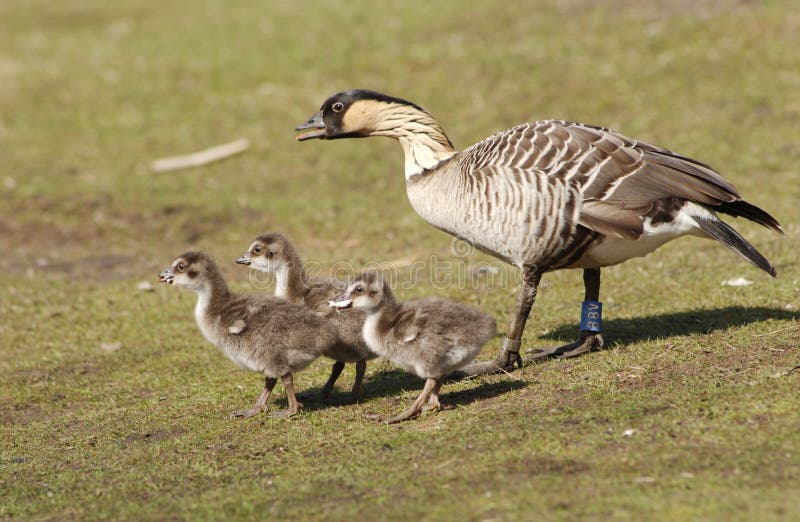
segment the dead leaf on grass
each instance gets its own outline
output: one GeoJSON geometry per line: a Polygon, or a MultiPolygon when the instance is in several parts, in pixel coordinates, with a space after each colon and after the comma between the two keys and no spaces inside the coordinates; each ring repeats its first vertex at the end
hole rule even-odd
{"type": "Polygon", "coordinates": [[[117,342],[112,342],[102,343],[100,348],[107,352],[113,352],[118,350],[122,347],[122,343],[119,341],[115,341],[117,342]]]}
{"type": "Polygon", "coordinates": [[[724,286],[740,287],[753,285],[754,282],[743,277],[736,277],[738,278],[733,278],[725,280],[721,283],[723,287],[724,286]]]}

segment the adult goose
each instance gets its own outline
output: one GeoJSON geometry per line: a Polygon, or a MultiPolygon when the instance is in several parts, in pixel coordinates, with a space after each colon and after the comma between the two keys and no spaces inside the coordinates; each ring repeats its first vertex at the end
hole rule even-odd
{"type": "Polygon", "coordinates": [[[632,139],[605,128],[564,121],[547,120],[522,124],[491,136],[458,153],[438,122],[426,111],[409,101],[366,90],[348,90],[329,97],[318,112],[298,128],[297,140],[386,136],[398,140],[404,149],[407,195],[416,212],[431,224],[521,269],[524,283],[519,296],[517,311],[497,360],[470,365],[465,371],[471,375],[511,369],[522,362],[519,352],[523,332],[542,274],[559,268],[583,268],[585,295],[579,341],[543,353],[570,356],[601,347],[600,268],[646,255],[668,241],[687,234],[717,240],[774,277],[776,273],[771,263],[729,225],[719,219],[717,213],[746,218],[782,233],[779,223],[770,214],[743,200],[735,188],[708,165],[657,146],[632,139]]]}

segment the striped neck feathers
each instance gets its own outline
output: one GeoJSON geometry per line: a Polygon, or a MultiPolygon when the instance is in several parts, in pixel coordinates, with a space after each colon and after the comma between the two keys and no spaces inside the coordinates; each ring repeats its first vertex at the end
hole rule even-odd
{"type": "Polygon", "coordinates": [[[370,136],[385,136],[397,139],[403,147],[405,158],[405,177],[408,179],[425,171],[434,168],[443,161],[453,157],[457,152],[439,124],[430,114],[414,106],[398,103],[389,103],[371,100],[362,100],[354,105],[345,117],[345,128],[361,128],[370,136]]]}

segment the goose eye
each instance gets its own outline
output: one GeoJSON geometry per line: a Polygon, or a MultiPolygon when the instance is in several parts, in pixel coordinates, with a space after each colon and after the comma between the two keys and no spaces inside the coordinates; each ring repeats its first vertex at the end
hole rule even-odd
{"type": "Polygon", "coordinates": [[[260,254],[262,250],[262,247],[258,246],[256,246],[253,248],[253,252],[256,254],[260,254]]]}
{"type": "Polygon", "coordinates": [[[184,268],[185,270],[185,265],[182,263],[178,263],[178,264],[176,268],[178,272],[183,272],[184,268]]]}
{"type": "Polygon", "coordinates": [[[358,286],[355,288],[355,292],[360,294],[361,293],[363,292],[363,288],[362,286],[358,286]]]}
{"type": "Polygon", "coordinates": [[[344,108],[344,104],[341,102],[335,102],[332,106],[332,110],[337,113],[342,111],[344,108]]]}

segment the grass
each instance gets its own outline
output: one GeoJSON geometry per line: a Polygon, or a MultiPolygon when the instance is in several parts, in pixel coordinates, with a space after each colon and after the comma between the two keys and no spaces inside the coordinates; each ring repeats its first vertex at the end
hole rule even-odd
{"type": "MultiPolygon", "coordinates": [[[[32,0],[0,3],[0,318],[0,516],[14,519],[214,519],[219,518],[499,520],[527,519],[772,520],[800,518],[800,449],[798,401],[798,206],[800,77],[794,61],[800,17],[790,2],[565,2],[518,4],[323,2],[167,2],[154,6],[134,1],[48,3],[32,0]],[[570,361],[548,361],[514,373],[447,384],[443,398],[456,408],[394,427],[369,422],[364,414],[396,412],[414,398],[422,383],[381,362],[369,366],[364,400],[357,405],[307,403],[308,411],[291,420],[229,420],[226,415],[256,399],[259,377],[238,370],[201,338],[192,321],[193,296],[170,288],[136,289],[184,250],[200,247],[216,256],[236,289],[249,289],[246,272],[232,263],[255,235],[271,229],[289,233],[307,259],[321,262],[426,261],[432,256],[469,265],[490,260],[480,255],[454,258],[449,237],[416,218],[404,195],[400,147],[387,140],[296,144],[291,129],[312,114],[327,95],[349,87],[366,87],[408,98],[431,110],[460,147],[521,121],[554,117],[597,123],[700,159],[717,167],[751,201],[777,216],[788,233],[782,237],[740,219],[733,224],[776,265],[780,277],[773,281],[709,240],[681,239],[644,258],[604,270],[602,293],[609,349],[570,361]],[[255,143],[247,154],[200,169],[157,175],[148,172],[148,161],[241,137],[255,143]],[[755,282],[749,287],[721,287],[720,281],[741,275],[755,282]]],[[[569,341],[576,332],[582,286],[578,271],[547,274],[524,340],[525,347],[569,341]]],[[[404,299],[436,293],[483,306],[506,328],[514,301],[513,285],[437,288],[423,281],[397,293],[404,299]]],[[[330,362],[319,361],[295,379],[299,389],[319,388],[330,362]]],[[[336,397],[343,397],[354,375],[347,369],[336,397]]],[[[480,355],[491,358],[501,344],[497,336],[480,355]]]]}

